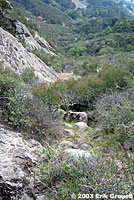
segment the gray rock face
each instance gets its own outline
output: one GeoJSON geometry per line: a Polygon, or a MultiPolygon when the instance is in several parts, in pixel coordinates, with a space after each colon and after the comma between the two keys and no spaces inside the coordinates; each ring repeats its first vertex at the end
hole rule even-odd
{"type": "Polygon", "coordinates": [[[52,50],[52,48],[46,40],[42,37],[41,38],[37,32],[35,32],[35,37],[33,37],[25,25],[18,21],[15,21],[14,24],[16,31],[18,37],[25,40],[26,46],[27,46],[26,49],[29,50],[29,51],[42,49],[44,52],[53,56],[57,56],[56,55],[52,50]],[[41,43],[42,45],[42,46],[40,45],[41,43]]]}
{"type": "Polygon", "coordinates": [[[56,55],[53,51],[53,49],[50,45],[44,38],[39,36],[38,32],[35,32],[34,40],[35,39],[40,45],[41,43],[44,48],[42,49],[47,53],[53,56],[57,56],[56,55]]]}
{"type": "Polygon", "coordinates": [[[22,196],[21,200],[33,200],[33,198],[31,198],[26,194],[22,196]]]}
{"type": "Polygon", "coordinates": [[[9,130],[5,130],[4,128],[0,128],[0,197],[3,197],[3,199],[12,199],[19,200],[21,199],[26,200],[31,200],[31,199],[26,193],[24,196],[25,191],[30,190],[31,190],[31,194],[35,191],[30,188],[35,188],[35,184],[39,181],[35,175],[36,170],[35,166],[40,164],[39,163],[40,157],[40,153],[43,149],[43,146],[38,142],[33,139],[24,139],[22,135],[19,133],[14,132],[9,130]],[[18,197],[22,192],[23,194],[24,195],[18,197]]]}
{"type": "Polygon", "coordinates": [[[35,199],[38,200],[50,200],[44,195],[40,195],[42,196],[39,196],[35,199]]]}
{"type": "Polygon", "coordinates": [[[1,28],[0,29],[0,63],[2,63],[5,67],[9,67],[13,69],[15,71],[20,74],[21,73],[27,68],[31,68],[35,74],[39,79],[40,82],[44,82],[48,84],[54,83],[58,76],[58,75],[54,70],[50,68],[42,61],[36,56],[33,54],[27,51],[17,39],[12,35],[6,31],[1,28]]]}

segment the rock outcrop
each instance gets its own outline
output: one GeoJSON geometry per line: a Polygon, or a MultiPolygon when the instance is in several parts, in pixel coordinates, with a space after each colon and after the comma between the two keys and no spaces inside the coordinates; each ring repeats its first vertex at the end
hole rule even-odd
{"type": "Polygon", "coordinates": [[[30,51],[36,50],[40,50],[44,51],[44,53],[50,54],[52,56],[56,56],[56,55],[53,51],[52,47],[49,44],[43,37],[39,36],[38,32],[36,30],[35,35],[36,36],[33,36],[24,24],[17,20],[13,22],[13,26],[15,27],[16,33],[16,37],[20,38],[18,39],[23,39],[26,45],[26,49],[30,51]]]}
{"type": "Polygon", "coordinates": [[[16,200],[25,199],[24,196],[30,196],[35,198],[28,198],[34,200],[38,195],[37,184],[38,186],[39,182],[38,177],[34,174],[36,174],[36,166],[39,166],[40,157],[40,153],[44,149],[42,145],[40,143],[33,139],[28,139],[24,138],[22,134],[13,131],[5,128],[6,127],[0,125],[0,199],[4,200],[8,199],[9,200],[11,199],[16,200]]]}
{"type": "Polygon", "coordinates": [[[40,82],[44,82],[48,84],[54,83],[58,76],[58,75],[54,70],[50,68],[34,54],[26,50],[18,40],[12,35],[8,32],[0,28],[0,63],[2,63],[5,67],[9,67],[13,69],[15,71],[20,74],[27,68],[31,68],[36,76],[38,77],[40,82]]]}

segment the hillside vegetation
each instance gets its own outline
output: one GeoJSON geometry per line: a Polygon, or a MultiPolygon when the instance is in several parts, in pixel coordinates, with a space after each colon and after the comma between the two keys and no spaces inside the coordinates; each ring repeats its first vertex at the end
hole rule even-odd
{"type": "MultiPolygon", "coordinates": [[[[35,138],[44,145],[45,151],[41,152],[41,161],[39,166],[37,166],[37,174],[40,181],[39,189],[48,200],[97,199],[98,195],[102,195],[99,199],[132,199],[134,186],[134,20],[132,15],[121,5],[112,0],[88,0],[87,8],[76,8],[75,4],[70,0],[40,0],[35,1],[31,0],[24,1],[18,0],[9,0],[16,9],[10,9],[4,0],[0,0],[0,6],[5,15],[11,18],[16,18],[23,22],[33,34],[38,30],[40,35],[44,36],[55,50],[57,56],[50,56],[38,50],[32,51],[45,63],[59,73],[58,78],[53,84],[49,85],[43,83],[39,84],[37,78],[30,69],[26,69],[20,76],[5,66],[1,62],[0,69],[0,101],[1,121],[26,135],[31,138],[35,138]]],[[[8,27],[3,19],[1,13],[0,26],[15,35],[14,31],[8,27]]]]}

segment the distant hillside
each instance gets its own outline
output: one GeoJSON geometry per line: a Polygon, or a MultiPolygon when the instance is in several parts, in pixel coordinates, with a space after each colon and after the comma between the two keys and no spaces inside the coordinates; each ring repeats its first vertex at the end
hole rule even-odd
{"type": "Polygon", "coordinates": [[[35,16],[42,17],[42,20],[44,20],[49,23],[56,24],[64,24],[62,23],[68,24],[68,23],[71,19],[75,20],[78,18],[82,18],[83,16],[85,21],[85,18],[100,17],[128,17],[129,15],[125,9],[119,4],[112,0],[106,1],[108,0],[89,0],[85,1],[75,0],[36,0],[37,1],[31,0],[10,0],[11,3],[16,7],[24,8],[35,16]]]}
{"type": "Polygon", "coordinates": [[[134,0],[115,0],[115,2],[119,3],[120,6],[124,7],[128,10],[130,14],[134,15],[134,0]]]}
{"type": "Polygon", "coordinates": [[[115,22],[116,22],[118,18],[122,18],[124,17],[129,19],[130,15],[127,10],[113,0],[82,0],[84,1],[76,0],[19,0],[9,0],[14,7],[19,8],[25,12],[26,16],[34,21],[40,32],[57,50],[59,52],[65,52],[71,47],[77,44],[85,42],[85,34],[87,35],[91,33],[95,34],[102,31],[109,26],[113,26],[115,22]]]}
{"type": "Polygon", "coordinates": [[[14,6],[19,8],[24,9],[30,12],[35,16],[40,18],[42,20],[52,24],[61,24],[61,25],[65,23],[66,25],[70,21],[70,17],[66,14],[56,8],[52,6],[50,6],[42,1],[38,0],[10,0],[10,1],[13,5],[14,6]]]}

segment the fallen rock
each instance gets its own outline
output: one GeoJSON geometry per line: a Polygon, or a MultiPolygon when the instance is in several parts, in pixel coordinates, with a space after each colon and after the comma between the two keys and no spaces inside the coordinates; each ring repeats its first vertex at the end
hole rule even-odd
{"type": "Polygon", "coordinates": [[[73,131],[69,129],[65,129],[63,133],[67,136],[73,137],[74,136],[74,132],[73,131]]]}
{"type": "Polygon", "coordinates": [[[81,161],[82,159],[89,160],[92,162],[95,162],[95,160],[89,152],[79,149],[66,149],[67,150],[64,150],[63,154],[64,156],[65,161],[66,160],[70,159],[69,160],[73,158],[73,159],[77,161],[81,161]]]}
{"type": "Polygon", "coordinates": [[[75,148],[76,146],[73,142],[69,141],[65,141],[67,140],[63,141],[62,141],[59,146],[61,148],[65,148],[63,149],[68,148],[75,148]]]}
{"type": "Polygon", "coordinates": [[[77,122],[82,121],[87,122],[88,117],[87,119],[87,113],[83,112],[76,112],[71,111],[67,112],[67,114],[65,115],[65,119],[69,121],[76,121],[77,122]]]}
{"type": "Polygon", "coordinates": [[[68,128],[73,128],[73,126],[71,124],[65,123],[64,122],[64,126],[68,128]]]}
{"type": "Polygon", "coordinates": [[[92,147],[88,144],[84,143],[85,144],[81,144],[80,143],[79,148],[83,150],[87,150],[92,147]]]}
{"type": "Polygon", "coordinates": [[[66,113],[63,109],[58,109],[58,113],[61,119],[64,119],[64,117],[66,113]]]}
{"type": "Polygon", "coordinates": [[[64,73],[61,73],[59,77],[59,80],[65,81],[68,80],[76,80],[80,78],[80,76],[78,76],[72,72],[70,73],[66,73],[68,72],[64,73]]]}
{"type": "Polygon", "coordinates": [[[84,131],[88,128],[89,128],[85,122],[78,122],[73,125],[78,128],[80,130],[84,131]]]}

